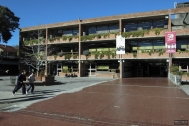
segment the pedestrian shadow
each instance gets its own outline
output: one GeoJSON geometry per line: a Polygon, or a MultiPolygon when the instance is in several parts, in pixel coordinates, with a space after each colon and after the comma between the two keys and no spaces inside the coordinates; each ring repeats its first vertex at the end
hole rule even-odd
{"type": "Polygon", "coordinates": [[[38,100],[49,98],[51,98],[55,96],[55,93],[64,91],[66,90],[44,90],[40,91],[35,91],[35,94],[30,94],[30,93],[26,95],[22,95],[21,93],[17,94],[14,96],[13,97],[13,98],[0,99],[0,104],[9,104],[13,103],[24,102],[38,100]]]}

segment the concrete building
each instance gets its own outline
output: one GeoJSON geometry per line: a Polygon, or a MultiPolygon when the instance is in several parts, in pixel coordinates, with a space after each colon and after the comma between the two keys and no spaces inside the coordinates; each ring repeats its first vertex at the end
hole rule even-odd
{"type": "MultiPolygon", "coordinates": [[[[180,70],[188,72],[188,62],[189,31],[189,10],[188,3],[175,3],[175,8],[171,9],[163,10],[120,15],[111,16],[88,19],[80,19],[72,21],[53,24],[46,24],[38,26],[22,28],[20,31],[20,50],[23,50],[28,47],[33,50],[35,50],[38,59],[42,62],[37,64],[39,67],[43,67],[48,74],[55,74],[58,76],[65,76],[65,73],[76,74],[81,77],[84,76],[95,76],[100,77],[105,76],[122,78],[125,77],[167,77],[169,68],[172,64],[176,64],[180,66],[180,70]],[[165,43],[165,32],[176,32],[176,52],[172,53],[167,53],[165,43]],[[116,35],[122,35],[125,39],[125,54],[116,54],[116,35]]],[[[21,63],[21,68],[29,71],[34,68],[29,65],[24,65],[21,63]]],[[[36,65],[36,59],[31,59],[26,58],[28,63],[31,62],[36,65]]],[[[30,51],[31,54],[34,51],[30,51]]],[[[24,55],[20,56],[24,58],[24,55]]]]}
{"type": "Polygon", "coordinates": [[[11,46],[0,44],[0,75],[17,75],[19,73],[18,70],[19,57],[18,56],[18,50],[15,48],[11,46]],[[4,72],[7,70],[9,70],[9,72],[7,73],[4,72]]]}

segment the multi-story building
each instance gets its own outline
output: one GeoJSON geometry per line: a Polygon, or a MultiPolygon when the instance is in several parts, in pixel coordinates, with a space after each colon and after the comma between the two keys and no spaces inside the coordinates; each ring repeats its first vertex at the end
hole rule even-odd
{"type": "Polygon", "coordinates": [[[0,44],[0,74],[3,75],[17,75],[19,73],[18,70],[19,57],[18,56],[18,50],[15,48],[11,46],[6,45],[6,44],[4,45],[0,44]],[[7,70],[9,70],[9,72],[7,73],[4,72],[7,70]]]}
{"type": "MultiPolygon", "coordinates": [[[[126,77],[166,77],[169,71],[169,67],[173,64],[178,64],[182,67],[179,68],[188,72],[189,54],[188,55],[189,43],[189,10],[188,3],[175,4],[175,8],[171,9],[155,11],[145,12],[96,18],[88,19],[80,19],[68,22],[64,22],[55,24],[50,24],[38,26],[23,28],[20,31],[20,51],[25,47],[37,47],[39,61],[40,60],[45,62],[46,72],[53,74],[53,72],[60,76],[64,76],[65,73],[74,73],[81,77],[84,76],[98,76],[121,77],[119,78],[126,77]],[[176,52],[167,54],[165,46],[165,32],[176,32],[176,52]],[[125,54],[116,54],[116,35],[122,35],[125,39],[125,54]]],[[[25,65],[26,70],[30,68],[25,65]]]]}

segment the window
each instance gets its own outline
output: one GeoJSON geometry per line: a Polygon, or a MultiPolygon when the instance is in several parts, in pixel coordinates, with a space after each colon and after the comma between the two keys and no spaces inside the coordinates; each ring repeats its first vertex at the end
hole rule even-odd
{"type": "Polygon", "coordinates": [[[94,27],[89,27],[88,31],[89,35],[92,34],[96,34],[96,27],[92,26],[94,27]]]}
{"type": "Polygon", "coordinates": [[[109,31],[108,26],[103,25],[105,26],[103,26],[102,24],[101,26],[97,26],[96,33],[98,34],[105,33],[109,33],[109,31]]]}
{"type": "Polygon", "coordinates": [[[184,49],[188,48],[188,40],[186,39],[177,39],[177,41],[176,45],[177,49],[184,49]]]}
{"type": "Polygon", "coordinates": [[[137,30],[137,22],[127,22],[124,26],[125,29],[126,27],[126,32],[135,31],[137,30]]]}
{"type": "Polygon", "coordinates": [[[163,19],[159,19],[161,20],[153,20],[153,28],[164,28],[165,22],[165,20],[163,19]]]}
{"type": "Polygon", "coordinates": [[[153,45],[155,50],[156,49],[160,49],[165,48],[165,44],[164,40],[154,40],[153,45]]]}
{"type": "Polygon", "coordinates": [[[78,28],[74,28],[73,31],[73,35],[78,35],[79,31],[78,28]]]}
{"type": "Polygon", "coordinates": [[[152,48],[152,42],[149,40],[143,40],[145,41],[138,42],[138,49],[143,50],[151,50],[152,48]]]}
{"type": "Polygon", "coordinates": [[[110,24],[109,27],[109,31],[112,32],[119,32],[119,24],[110,24]]]}
{"type": "Polygon", "coordinates": [[[138,24],[138,31],[139,29],[143,30],[147,29],[151,29],[152,24],[152,20],[146,20],[142,21],[139,21],[138,24]]]}
{"type": "Polygon", "coordinates": [[[73,34],[72,33],[72,29],[63,29],[63,35],[68,36],[72,36],[73,34]]]}

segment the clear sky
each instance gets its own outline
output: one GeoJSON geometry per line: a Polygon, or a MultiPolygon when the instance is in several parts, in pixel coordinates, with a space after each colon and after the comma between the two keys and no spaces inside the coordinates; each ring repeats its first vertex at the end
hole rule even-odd
{"type": "MultiPolygon", "coordinates": [[[[159,10],[163,10],[170,9],[174,8],[174,2],[180,3],[183,2],[187,2],[187,0],[0,0],[0,5],[8,7],[16,16],[20,17],[20,21],[19,23],[21,28],[40,25],[45,24],[50,24],[68,21],[77,20],[78,18],[83,19],[92,18],[115,15],[132,13],[159,10]]],[[[8,41],[8,45],[18,45],[19,35],[19,33],[17,29],[14,33],[13,31],[13,37],[8,41]]]]}

